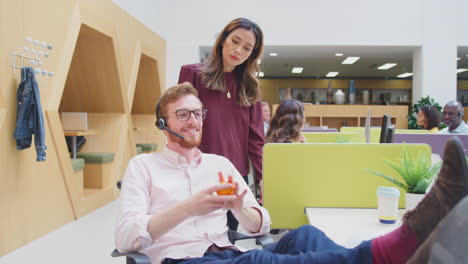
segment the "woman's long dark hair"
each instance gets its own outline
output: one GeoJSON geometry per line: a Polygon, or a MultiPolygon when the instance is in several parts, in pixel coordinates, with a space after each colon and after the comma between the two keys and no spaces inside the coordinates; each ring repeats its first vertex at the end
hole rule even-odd
{"type": "Polygon", "coordinates": [[[435,107],[428,105],[426,105],[420,108],[420,109],[424,114],[426,118],[427,122],[427,127],[424,129],[430,130],[436,127],[438,128],[441,122],[441,115],[439,111],[435,107]]]}
{"type": "Polygon", "coordinates": [[[296,100],[288,99],[282,102],[277,109],[270,123],[270,127],[267,133],[266,140],[267,143],[288,143],[293,140],[298,138],[301,132],[304,122],[304,109],[302,103],[296,100]]]}
{"type": "Polygon", "coordinates": [[[228,23],[218,37],[213,47],[211,55],[207,60],[205,66],[200,69],[200,76],[201,82],[209,89],[219,91],[226,92],[226,88],[224,82],[224,76],[222,50],[222,46],[229,34],[233,31],[239,28],[243,28],[251,31],[255,36],[255,44],[250,55],[245,62],[237,66],[234,71],[239,82],[238,85],[238,92],[239,104],[246,107],[251,106],[261,98],[259,83],[255,73],[259,71],[257,62],[263,52],[263,33],[257,24],[245,18],[237,18],[228,23]]]}

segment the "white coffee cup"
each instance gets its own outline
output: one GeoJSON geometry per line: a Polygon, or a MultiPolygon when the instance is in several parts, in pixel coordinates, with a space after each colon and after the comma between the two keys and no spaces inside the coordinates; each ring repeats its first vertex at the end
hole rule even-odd
{"type": "Polygon", "coordinates": [[[395,224],[398,216],[398,205],[400,193],[398,189],[393,187],[389,187],[379,186],[377,190],[378,208],[378,212],[379,222],[385,224],[395,224]]]}

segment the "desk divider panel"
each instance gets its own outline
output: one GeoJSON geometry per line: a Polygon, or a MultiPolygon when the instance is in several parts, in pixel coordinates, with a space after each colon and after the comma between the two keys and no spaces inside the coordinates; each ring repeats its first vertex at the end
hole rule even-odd
{"type": "Polygon", "coordinates": [[[446,141],[450,138],[457,136],[460,140],[465,148],[465,156],[468,156],[468,135],[447,134],[427,133],[420,134],[410,133],[400,133],[394,135],[393,140],[394,143],[424,143],[430,145],[433,153],[437,154],[442,157],[445,146],[446,141]]]}
{"type": "Polygon", "coordinates": [[[303,134],[307,140],[308,143],[365,143],[365,137],[363,133],[355,132],[304,132],[303,134]]]}
{"type": "MultiPolygon", "coordinates": [[[[377,208],[376,190],[378,186],[395,186],[389,182],[366,171],[365,168],[376,171],[401,179],[399,175],[384,162],[384,160],[399,162],[404,144],[308,144],[265,144],[263,152],[263,173],[264,183],[263,204],[268,210],[272,218],[272,228],[295,228],[308,223],[304,211],[304,207],[336,207],[377,208]]],[[[425,144],[405,144],[414,159],[419,151],[431,153],[430,147],[425,144]]],[[[400,197],[399,206],[404,208],[404,191],[400,189],[400,197]]]]}
{"type": "MultiPolygon", "coordinates": [[[[371,134],[370,139],[370,143],[379,143],[381,127],[371,127],[370,130],[371,134]]],[[[354,127],[350,126],[348,127],[341,127],[340,132],[359,132],[363,134],[364,136],[365,131],[365,127],[354,127]]],[[[404,133],[429,133],[429,131],[428,130],[416,129],[395,129],[395,134],[404,133]]]]}

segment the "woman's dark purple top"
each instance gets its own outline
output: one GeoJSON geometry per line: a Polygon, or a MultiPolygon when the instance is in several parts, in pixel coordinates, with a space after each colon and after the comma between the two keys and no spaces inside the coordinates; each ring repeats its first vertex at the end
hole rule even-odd
{"type": "Polygon", "coordinates": [[[243,176],[249,175],[249,157],[254,167],[256,181],[262,180],[262,149],[264,142],[263,120],[260,101],[249,107],[243,107],[239,105],[236,81],[234,72],[224,74],[225,82],[232,98],[228,98],[226,92],[214,91],[207,88],[201,82],[198,75],[199,70],[202,64],[182,65],[179,78],[179,83],[187,82],[191,82],[195,87],[199,93],[199,97],[205,108],[208,109],[207,116],[203,124],[203,130],[202,141],[199,149],[205,153],[211,153],[223,156],[229,159],[243,176]]]}

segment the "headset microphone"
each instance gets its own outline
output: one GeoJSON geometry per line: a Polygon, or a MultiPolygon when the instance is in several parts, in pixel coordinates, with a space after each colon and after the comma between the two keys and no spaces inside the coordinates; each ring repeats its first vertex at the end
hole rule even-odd
{"type": "Polygon", "coordinates": [[[161,117],[160,114],[160,100],[162,99],[159,99],[156,108],[156,117],[157,119],[155,123],[156,127],[162,130],[165,130],[174,135],[182,139],[184,139],[185,138],[181,135],[173,131],[167,127],[166,126],[166,121],[165,117],[161,117]]]}
{"type": "Polygon", "coordinates": [[[456,121],[456,120],[461,118],[465,115],[464,114],[459,112],[459,114],[449,122],[452,123],[456,121]]]}
{"type": "Polygon", "coordinates": [[[173,131],[165,126],[162,126],[157,128],[160,128],[161,130],[165,130],[174,135],[182,139],[184,139],[184,136],[181,135],[173,131]]]}

